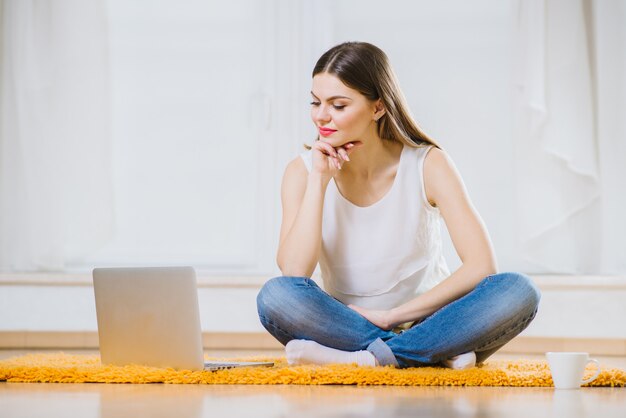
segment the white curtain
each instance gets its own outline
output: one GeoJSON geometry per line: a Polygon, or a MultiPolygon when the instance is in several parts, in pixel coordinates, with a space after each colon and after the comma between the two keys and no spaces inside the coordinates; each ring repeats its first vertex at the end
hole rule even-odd
{"type": "Polygon", "coordinates": [[[626,213],[626,200],[624,196],[625,154],[624,118],[614,111],[615,105],[624,105],[624,54],[625,48],[624,3],[619,1],[547,0],[521,0],[518,4],[515,59],[516,111],[515,144],[517,212],[521,255],[539,271],[550,273],[591,274],[614,274],[626,272],[626,258],[623,254],[626,232],[626,225],[621,214],[626,213]],[[622,65],[620,74],[614,65],[622,65]],[[608,72],[613,78],[606,79],[608,72]]]}
{"type": "Polygon", "coordinates": [[[193,5],[182,11],[175,2],[156,2],[150,14],[138,6],[140,2],[59,0],[5,0],[3,28],[0,188],[0,271],[87,270],[94,265],[152,263],[191,263],[204,269],[224,269],[225,264],[240,274],[275,269],[274,258],[280,213],[278,188],[284,167],[315,134],[308,116],[310,73],[316,58],[331,45],[330,0],[316,2],[279,0],[267,4],[255,19],[255,26],[239,30],[236,24],[244,24],[248,14],[261,6],[242,0],[225,5],[217,0],[193,5]],[[216,91],[239,105],[246,102],[235,91],[228,95],[229,84],[243,75],[243,82],[255,85],[243,96],[253,95],[244,118],[255,130],[239,137],[238,129],[206,135],[208,125],[212,131],[237,123],[239,108],[215,99],[216,91]],[[178,159],[165,156],[163,164],[174,163],[177,177],[161,171],[158,150],[178,147],[178,159]],[[239,58],[226,61],[225,82],[213,87],[218,60],[225,50],[239,58]],[[220,205],[210,196],[223,190],[224,202],[238,206],[224,210],[238,222],[223,222],[220,205]],[[255,204],[241,204],[229,191],[242,190],[241,196],[269,195],[255,204]],[[155,120],[153,115],[177,104],[163,98],[181,101],[178,111],[167,113],[168,117],[155,120]],[[181,220],[179,202],[195,201],[184,210],[196,210],[189,219],[181,220]],[[242,234],[237,229],[258,212],[258,222],[242,234]],[[184,169],[180,166],[185,148],[197,150],[184,169]],[[178,194],[162,197],[174,176],[178,194]],[[255,164],[262,168],[255,181],[242,175],[254,170],[255,164]],[[226,154],[249,169],[232,173],[233,161],[226,154]],[[210,176],[217,170],[230,173],[227,181],[210,176]],[[218,18],[228,13],[243,14],[222,22],[218,18]],[[243,179],[241,187],[232,186],[235,173],[243,179]],[[240,256],[248,247],[254,247],[249,260],[240,256]],[[245,39],[259,29],[263,30],[262,38],[245,39]],[[187,19],[189,31],[175,29],[187,19]],[[174,24],[160,17],[167,13],[174,24]],[[263,52],[257,47],[266,38],[263,52]],[[136,172],[151,173],[145,179],[136,172]],[[215,35],[209,40],[203,39],[207,33],[215,35]],[[141,54],[136,59],[123,54],[141,54]],[[182,74],[186,77],[185,83],[177,79],[182,74]],[[272,169],[263,164],[273,160],[272,169]],[[201,213],[202,203],[210,209],[201,213]],[[254,264],[257,251],[261,262],[254,264]],[[190,19],[190,10],[199,14],[190,19]],[[254,161],[242,160],[248,154],[254,161]],[[255,55],[245,48],[256,48],[255,55]],[[216,148],[230,152],[215,153],[216,148]]]}
{"type": "Polygon", "coordinates": [[[611,273],[626,274],[626,99],[626,2],[619,0],[596,0],[593,4],[593,26],[595,30],[595,66],[597,97],[596,101],[598,110],[596,123],[599,146],[599,155],[603,194],[601,213],[603,237],[602,243],[601,270],[611,273]]]}
{"type": "Polygon", "coordinates": [[[61,270],[70,262],[103,244],[112,233],[113,215],[109,139],[109,104],[106,15],[103,2],[95,0],[3,0],[2,29],[0,136],[0,270],[61,270]]]}

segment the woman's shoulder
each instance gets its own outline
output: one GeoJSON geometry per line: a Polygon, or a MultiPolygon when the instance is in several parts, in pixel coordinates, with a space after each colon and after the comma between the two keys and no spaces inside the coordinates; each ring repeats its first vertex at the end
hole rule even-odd
{"type": "Polygon", "coordinates": [[[439,166],[445,163],[445,161],[450,159],[446,151],[433,144],[424,143],[417,146],[407,147],[407,153],[412,154],[410,158],[418,163],[418,167],[424,166],[424,171],[426,165],[435,166],[439,166]]]}
{"type": "Polygon", "coordinates": [[[296,176],[297,177],[306,177],[311,168],[311,164],[312,160],[310,155],[310,151],[306,151],[291,159],[286,166],[284,173],[285,177],[289,176],[290,177],[296,176]]]}
{"type": "Polygon", "coordinates": [[[436,171],[445,170],[450,168],[454,166],[452,159],[448,153],[444,150],[438,147],[434,146],[430,146],[425,150],[424,163],[424,171],[436,171]]]}
{"type": "Polygon", "coordinates": [[[308,171],[301,157],[299,156],[290,161],[286,166],[283,175],[281,185],[281,193],[283,202],[287,199],[293,199],[294,196],[300,198],[304,193],[308,176],[308,171]]]}
{"type": "Polygon", "coordinates": [[[464,189],[462,178],[451,157],[445,150],[433,146],[429,151],[425,157],[423,171],[425,190],[428,200],[433,206],[438,206],[438,200],[442,194],[456,193],[464,189]]]}

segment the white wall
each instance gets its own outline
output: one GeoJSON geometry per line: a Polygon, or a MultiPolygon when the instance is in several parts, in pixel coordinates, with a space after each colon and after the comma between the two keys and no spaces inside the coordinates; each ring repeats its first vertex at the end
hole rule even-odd
{"type": "MultiPolygon", "coordinates": [[[[74,263],[71,269],[84,271],[95,265],[190,264],[211,274],[249,274],[271,276],[279,273],[274,261],[280,217],[279,185],[285,164],[302,150],[301,143],[310,141],[315,131],[308,123],[308,82],[313,61],[328,47],[345,40],[365,40],[379,45],[388,53],[417,121],[448,150],[463,175],[471,197],[490,230],[502,270],[534,271],[518,256],[512,194],[510,52],[513,1],[482,0],[469,3],[457,0],[440,3],[397,1],[387,8],[374,1],[319,2],[317,9],[302,2],[192,2],[180,7],[166,1],[145,3],[109,0],[116,228],[113,240],[99,251],[74,263]],[[319,40],[306,52],[298,37],[319,40]],[[308,33],[298,35],[295,24],[308,33]]],[[[445,253],[452,269],[460,264],[446,233],[445,253]]]]}
{"type": "MultiPolygon", "coordinates": [[[[626,324],[623,320],[626,315],[626,280],[622,278],[594,277],[553,277],[539,276],[534,278],[543,293],[537,316],[521,336],[533,337],[594,339],[599,338],[626,340],[626,324]]],[[[56,279],[57,283],[66,282],[62,285],[53,285],[54,279],[49,282],[35,280],[28,284],[10,283],[9,277],[0,275],[0,334],[13,331],[42,332],[97,332],[97,325],[93,290],[88,276],[80,276],[72,280],[61,277],[56,279]]],[[[202,329],[206,332],[237,332],[250,333],[265,332],[259,321],[256,309],[256,295],[263,282],[262,278],[251,280],[232,278],[217,279],[200,277],[199,300],[202,329]]]]}

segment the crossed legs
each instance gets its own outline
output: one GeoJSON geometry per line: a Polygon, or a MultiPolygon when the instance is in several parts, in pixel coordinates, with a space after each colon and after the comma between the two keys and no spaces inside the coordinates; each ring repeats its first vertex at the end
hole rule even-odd
{"type": "Polygon", "coordinates": [[[333,349],[350,352],[367,351],[372,354],[378,364],[411,367],[437,364],[464,353],[476,352],[476,361],[482,362],[523,330],[535,316],[540,294],[529,278],[522,274],[509,272],[489,276],[479,283],[474,290],[463,297],[445,306],[409,329],[399,334],[389,331],[382,330],[342,303],[326,293],[309,277],[276,277],[266,283],[257,296],[257,305],[261,323],[276,338],[285,345],[294,340],[308,340],[333,349]]]}

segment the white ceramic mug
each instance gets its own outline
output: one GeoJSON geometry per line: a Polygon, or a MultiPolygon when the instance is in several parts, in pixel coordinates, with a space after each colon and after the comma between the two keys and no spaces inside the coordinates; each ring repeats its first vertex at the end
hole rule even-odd
{"type": "Polygon", "coordinates": [[[588,353],[582,352],[547,352],[546,354],[555,388],[560,389],[578,389],[583,384],[588,383],[596,379],[600,373],[600,366],[598,361],[594,359],[590,359],[588,353]],[[588,363],[595,363],[597,369],[594,375],[587,379],[583,380],[583,374],[588,363]]]}

